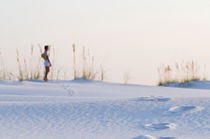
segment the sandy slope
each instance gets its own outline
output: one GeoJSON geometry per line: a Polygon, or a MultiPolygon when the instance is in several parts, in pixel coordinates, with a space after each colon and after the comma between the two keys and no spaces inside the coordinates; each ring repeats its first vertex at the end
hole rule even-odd
{"type": "Polygon", "coordinates": [[[45,83],[41,81],[21,82],[16,82],[0,81],[0,138],[3,139],[61,139],[147,139],[210,139],[210,90],[206,90],[192,89],[186,89],[159,87],[128,85],[94,82],[79,80],[77,81],[60,81],[45,83]]]}

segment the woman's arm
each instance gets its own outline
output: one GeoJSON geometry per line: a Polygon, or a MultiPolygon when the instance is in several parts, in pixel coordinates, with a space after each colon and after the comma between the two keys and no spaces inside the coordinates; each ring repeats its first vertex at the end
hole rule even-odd
{"type": "Polygon", "coordinates": [[[50,64],[50,66],[52,66],[51,62],[48,55],[47,54],[47,59],[50,64]]]}

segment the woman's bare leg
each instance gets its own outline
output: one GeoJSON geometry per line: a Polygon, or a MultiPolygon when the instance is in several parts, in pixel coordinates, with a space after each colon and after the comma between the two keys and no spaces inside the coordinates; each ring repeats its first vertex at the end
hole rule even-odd
{"type": "Polygon", "coordinates": [[[47,77],[50,70],[50,67],[45,67],[45,75],[44,80],[47,81],[48,81],[48,77],[47,77]]]}

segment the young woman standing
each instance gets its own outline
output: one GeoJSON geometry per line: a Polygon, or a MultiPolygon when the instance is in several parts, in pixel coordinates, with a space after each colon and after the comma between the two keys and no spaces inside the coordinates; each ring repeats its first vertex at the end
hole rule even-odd
{"type": "Polygon", "coordinates": [[[50,67],[52,66],[49,58],[49,50],[50,50],[49,46],[45,45],[47,46],[44,47],[45,51],[43,54],[44,61],[45,71],[44,81],[48,81],[48,74],[50,71],[50,67]]]}

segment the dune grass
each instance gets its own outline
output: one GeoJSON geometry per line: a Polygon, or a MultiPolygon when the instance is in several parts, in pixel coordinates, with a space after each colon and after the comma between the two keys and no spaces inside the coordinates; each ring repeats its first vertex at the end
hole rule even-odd
{"type": "MultiPolygon", "coordinates": [[[[23,55],[19,49],[16,50],[16,57],[17,69],[14,70],[19,72],[15,73],[17,74],[8,71],[4,62],[4,56],[3,58],[1,51],[0,54],[0,79],[3,80],[17,80],[21,81],[28,80],[42,80],[44,77],[44,71],[45,71],[43,62],[44,62],[42,58],[41,59],[41,55],[44,51],[42,46],[40,45],[36,45],[38,46],[31,45],[30,50],[27,54],[29,54],[27,56],[23,55]]],[[[105,77],[104,72],[105,74],[104,70],[101,65],[97,64],[96,64],[94,56],[91,55],[90,50],[87,50],[84,46],[82,49],[82,54],[79,53],[78,49],[75,44],[72,45],[73,55],[73,69],[69,69],[69,73],[71,73],[70,70],[73,70],[73,78],[74,80],[80,78],[82,78],[88,80],[99,80],[103,81],[105,77]],[[100,67],[101,68],[96,68],[96,67],[100,67]]],[[[51,70],[49,76],[49,80],[72,80],[71,78],[67,76],[68,71],[64,71],[60,68],[56,67],[56,57],[55,52],[56,54],[55,48],[52,46],[50,49],[50,58],[52,65],[51,70]]]]}
{"type": "MultiPolygon", "coordinates": [[[[73,68],[66,71],[64,71],[60,68],[56,67],[56,57],[55,53],[56,53],[55,49],[52,45],[51,50],[51,55],[50,57],[52,65],[50,74],[49,75],[49,80],[70,80],[74,79],[75,80],[81,78],[88,80],[97,80],[104,81],[106,72],[101,64],[96,62],[95,57],[91,54],[90,50],[84,47],[80,48],[73,44],[72,47],[72,59],[73,68]],[[66,76],[72,73],[74,76],[66,76]]],[[[28,80],[43,80],[44,76],[44,68],[43,59],[40,57],[43,52],[43,48],[40,44],[36,46],[32,45],[29,52],[27,56],[23,55],[17,48],[16,52],[17,56],[16,60],[17,64],[17,69],[15,69],[16,73],[8,71],[7,67],[4,62],[4,57],[0,51],[0,80],[17,80],[21,81],[28,80]]],[[[158,85],[163,85],[173,83],[183,83],[198,80],[205,80],[205,74],[202,78],[200,71],[200,67],[194,60],[189,62],[176,63],[173,65],[161,65],[158,67],[159,81],[158,85]]],[[[124,84],[127,84],[131,77],[129,73],[125,73],[123,77],[124,84]]]]}
{"type": "Polygon", "coordinates": [[[196,62],[192,61],[189,62],[177,63],[176,63],[173,65],[160,65],[158,69],[159,78],[159,82],[158,84],[159,86],[174,83],[184,83],[192,81],[205,80],[205,74],[202,78],[200,71],[200,67],[196,62]]]}
{"type": "Polygon", "coordinates": [[[77,53],[77,49],[75,45],[75,44],[72,45],[73,55],[73,63],[74,79],[82,78],[88,80],[99,80],[103,81],[104,79],[104,68],[103,70],[102,66],[98,69],[95,68],[98,67],[98,65],[96,65],[95,58],[91,53],[89,49],[88,51],[84,46],[82,49],[82,55],[78,54],[77,53]],[[79,57],[76,56],[78,55],[79,57]]]}

